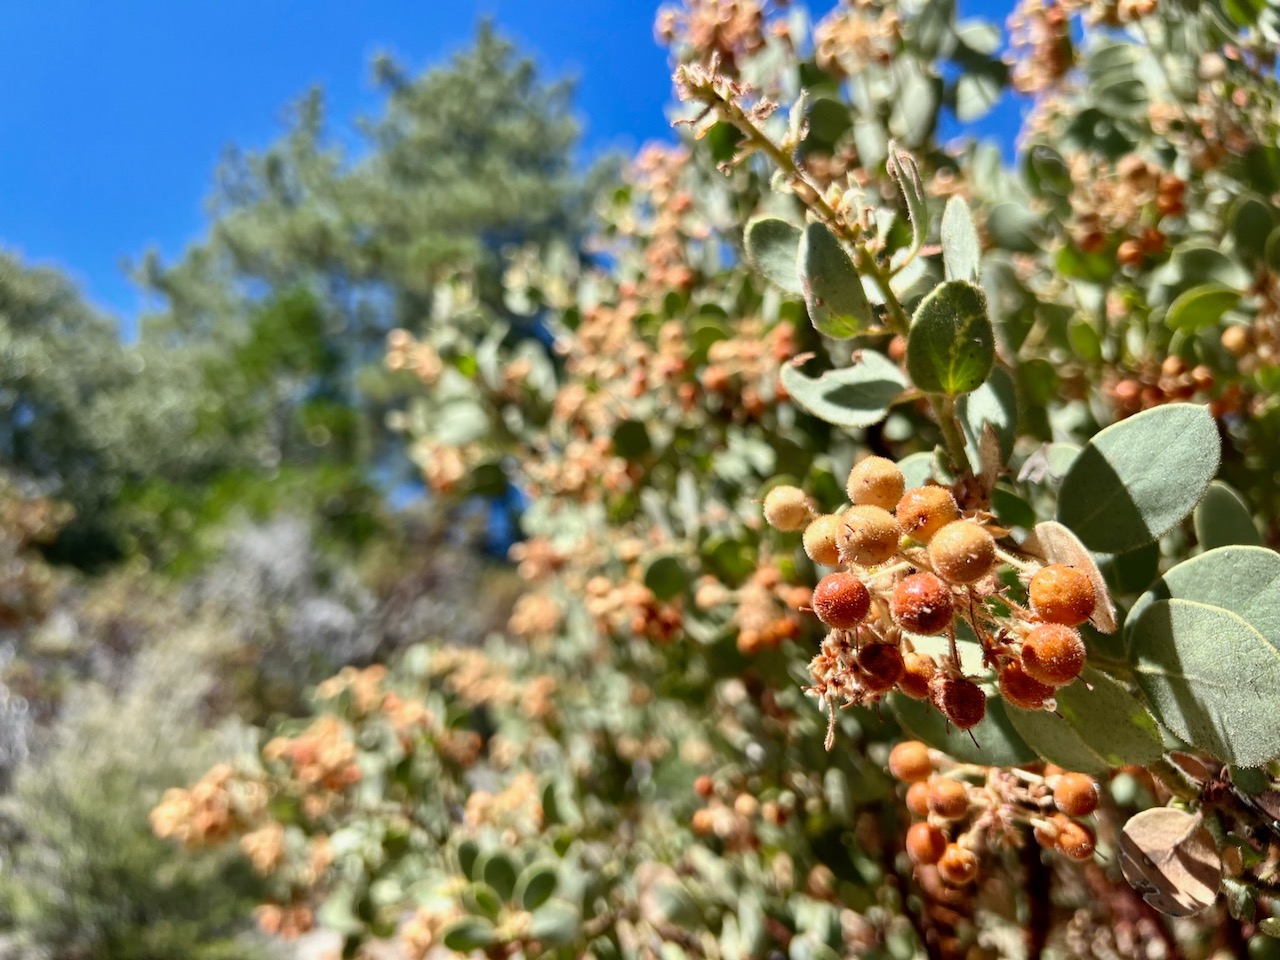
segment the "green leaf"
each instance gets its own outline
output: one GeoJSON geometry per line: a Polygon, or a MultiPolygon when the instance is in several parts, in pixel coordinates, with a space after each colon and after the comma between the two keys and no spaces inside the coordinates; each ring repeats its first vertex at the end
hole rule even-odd
{"type": "Polygon", "coordinates": [[[574,906],[564,901],[551,901],[532,912],[528,934],[546,946],[558,947],[571,943],[578,935],[581,924],[580,913],[574,906]]]}
{"type": "Polygon", "coordinates": [[[898,184],[906,202],[909,219],[912,229],[912,242],[908,252],[913,255],[926,243],[929,227],[929,218],[925,192],[916,161],[912,155],[891,145],[887,166],[888,173],[898,184]]]}
{"type": "Polygon", "coordinates": [[[955,89],[955,117],[962,123],[969,123],[986,116],[997,103],[1003,92],[1001,70],[991,69],[982,71],[966,72],[957,79],[955,89]]]}
{"type": "Polygon", "coordinates": [[[799,296],[802,291],[797,265],[797,254],[801,238],[801,230],[790,223],[776,218],[766,217],[753,220],[747,226],[744,240],[747,257],[755,267],[767,279],[785,292],[799,296]]]}
{"type": "Polygon", "coordinates": [[[1236,249],[1245,257],[1253,261],[1260,259],[1264,253],[1267,240],[1275,226],[1273,211],[1269,204],[1256,194],[1247,194],[1240,197],[1235,201],[1229,214],[1229,218],[1236,249]]]}
{"type": "Polygon", "coordinates": [[[1040,219],[1020,203],[1005,201],[992,208],[987,217],[986,227],[994,244],[1000,248],[1011,252],[1040,253],[1040,245],[1036,237],[1042,225],[1040,219]]]}
{"type": "Polygon", "coordinates": [[[1057,519],[1076,533],[1086,546],[1095,551],[1122,553],[1159,538],[1183,520],[1194,508],[1217,471],[1220,458],[1220,442],[1216,424],[1205,406],[1178,403],[1159,406],[1109,426],[1091,439],[1074,460],[1061,485],[1057,519]]]}
{"type": "Polygon", "coordinates": [[[1002,700],[997,697],[988,697],[985,718],[969,731],[962,731],[950,726],[941,713],[930,704],[894,692],[888,700],[891,709],[904,729],[914,737],[946,753],[961,762],[971,762],[997,766],[1013,766],[1033,761],[1037,755],[1016,730],[1002,700]]]}
{"type": "Polygon", "coordinates": [[[979,239],[968,205],[960,196],[953,196],[946,205],[941,225],[941,241],[944,263],[945,279],[978,282],[980,275],[981,249],[979,239]]]}
{"type": "Polygon", "coordinates": [[[507,854],[500,850],[494,850],[483,855],[476,863],[483,879],[503,901],[510,900],[513,894],[517,878],[517,871],[515,863],[507,854]]]}
{"type": "Polygon", "coordinates": [[[817,378],[806,377],[795,365],[784,365],[781,372],[781,383],[793,401],[803,409],[830,424],[853,429],[869,426],[885,419],[889,407],[906,386],[906,381],[898,367],[881,354],[869,350],[861,352],[859,362],[854,366],[827,371],[817,378]]]}
{"type": "Polygon", "coordinates": [[[812,323],[819,332],[835,339],[849,339],[863,332],[872,325],[874,317],[860,278],[851,259],[830,229],[823,223],[810,223],[801,236],[797,257],[797,267],[807,309],[812,323]]]}
{"type": "Polygon", "coordinates": [[[473,915],[455,921],[446,926],[443,932],[442,941],[447,948],[462,953],[466,953],[489,946],[496,942],[497,935],[492,923],[485,919],[473,915]]]}
{"type": "Polygon", "coordinates": [[[637,460],[648,454],[652,447],[650,437],[646,426],[643,421],[633,420],[624,420],[619,423],[614,432],[613,445],[614,452],[619,456],[630,461],[637,460]]]}
{"type": "Polygon", "coordinates": [[[668,555],[659,557],[650,562],[644,574],[644,583],[655,595],[659,600],[666,601],[684,592],[688,579],[683,566],[677,558],[668,555]]]}
{"type": "Polygon", "coordinates": [[[1193,517],[1194,528],[1199,545],[1206,551],[1217,547],[1233,545],[1252,545],[1261,546],[1263,542],[1248,508],[1238,493],[1225,483],[1215,480],[1209,485],[1204,497],[1196,507],[1193,517]]]}
{"type": "Polygon", "coordinates": [[[947,394],[953,396],[973,391],[985,381],[994,363],[994,332],[987,314],[985,293],[978,287],[965,281],[953,280],[939,285],[918,307],[909,330],[907,348],[907,370],[916,386],[926,392],[947,394]]]}
{"type": "Polygon", "coordinates": [[[471,883],[462,891],[461,900],[465,908],[472,914],[486,917],[491,920],[496,920],[502,909],[502,900],[491,886],[483,882],[471,883]]]}
{"type": "Polygon", "coordinates": [[[966,440],[967,451],[973,468],[981,474],[984,467],[979,461],[980,442],[983,427],[989,424],[993,429],[999,442],[1002,466],[1012,454],[1017,432],[1017,399],[1014,385],[1008,370],[996,367],[988,380],[976,390],[960,399],[956,405],[966,440]]]}
{"type": "Polygon", "coordinates": [[[1127,651],[1138,682],[1159,720],[1177,736],[1231,764],[1259,767],[1280,753],[1280,727],[1274,717],[1276,690],[1280,688],[1280,554],[1255,546],[1228,546],[1212,550],[1176,565],[1135,603],[1126,622],[1127,651]]]}
{"type": "Polygon", "coordinates": [[[1080,680],[1056,691],[1057,713],[1010,708],[1008,712],[1011,723],[1027,744],[1046,760],[1070,770],[1095,774],[1126,764],[1144,764],[1156,760],[1163,752],[1163,741],[1155,720],[1145,706],[1114,679],[1093,667],[1086,666],[1080,680]]]}
{"type": "Polygon", "coordinates": [[[1242,297],[1238,292],[1221,284],[1206,284],[1195,287],[1180,294],[1169,307],[1165,319],[1166,325],[1172,329],[1194,331],[1217,323],[1226,312],[1236,306],[1242,297]]]}
{"type": "Polygon", "coordinates": [[[527,910],[532,911],[543,905],[554,893],[558,884],[558,876],[556,866],[550,863],[535,863],[526,868],[520,875],[516,888],[516,899],[527,910]]]}

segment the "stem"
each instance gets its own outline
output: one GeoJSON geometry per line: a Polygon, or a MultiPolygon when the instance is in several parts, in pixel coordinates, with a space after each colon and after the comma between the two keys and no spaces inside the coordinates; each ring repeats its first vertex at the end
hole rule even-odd
{"type": "Polygon", "coordinates": [[[965,450],[965,441],[955,416],[955,398],[930,394],[929,398],[931,407],[940,427],[952,466],[965,487],[971,487],[976,479],[971,470],[965,450]]]}
{"type": "Polygon", "coordinates": [[[1199,800],[1200,792],[1182,772],[1170,761],[1163,756],[1147,765],[1148,769],[1173,795],[1185,800],[1199,800]]]}

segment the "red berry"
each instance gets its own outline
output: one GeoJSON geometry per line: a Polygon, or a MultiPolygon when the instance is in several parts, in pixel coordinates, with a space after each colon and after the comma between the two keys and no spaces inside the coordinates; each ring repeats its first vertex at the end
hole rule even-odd
{"type": "Polygon", "coordinates": [[[874,693],[882,693],[892,689],[897,684],[903,673],[903,659],[900,650],[894,645],[883,643],[868,643],[861,648],[857,657],[860,681],[865,688],[874,693]]]}
{"type": "Polygon", "coordinates": [[[953,602],[950,590],[936,575],[929,573],[917,573],[905,577],[895,585],[891,598],[891,613],[895,621],[906,631],[919,634],[937,634],[951,624],[953,613],[953,602]]]}
{"type": "Polygon", "coordinates": [[[924,700],[929,698],[929,686],[936,673],[937,667],[932,657],[915,652],[908,652],[903,656],[904,670],[898,686],[899,691],[914,699],[924,700]]]}
{"type": "Polygon", "coordinates": [[[1062,686],[1070,683],[1080,675],[1086,660],[1086,648],[1080,634],[1073,628],[1057,624],[1042,624],[1033,628],[1026,637],[1022,649],[1022,661],[1025,672],[1034,679],[1052,686],[1062,686]]]}
{"type": "Polygon", "coordinates": [[[963,730],[969,729],[979,723],[985,715],[986,696],[977,684],[969,680],[938,677],[931,686],[931,694],[934,704],[952,724],[963,730]]]}
{"type": "Polygon", "coordinates": [[[1096,839],[1092,829],[1085,825],[1064,817],[1060,820],[1055,816],[1055,823],[1058,827],[1056,848],[1071,859],[1078,861],[1088,860],[1093,856],[1096,845],[1096,839]]]}
{"type": "Polygon", "coordinates": [[[870,595],[866,587],[859,578],[849,573],[839,572],[825,576],[815,587],[812,595],[811,606],[820,621],[830,627],[838,629],[851,629],[863,620],[870,607],[870,595]]]}
{"type": "Polygon", "coordinates": [[[913,824],[907,831],[905,846],[909,857],[914,864],[919,865],[935,864],[941,859],[947,847],[946,836],[935,826],[922,822],[913,824]]]}
{"type": "Polygon", "coordinates": [[[1021,663],[1016,660],[1011,660],[999,671],[998,688],[1002,697],[1014,706],[1026,710],[1038,710],[1043,708],[1045,704],[1054,694],[1054,688],[1038,681],[1027,675],[1021,663]]]}

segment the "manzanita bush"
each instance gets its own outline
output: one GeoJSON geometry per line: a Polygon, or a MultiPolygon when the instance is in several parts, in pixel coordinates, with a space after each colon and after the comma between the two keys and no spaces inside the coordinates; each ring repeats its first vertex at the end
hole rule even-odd
{"type": "Polygon", "coordinates": [[[442,280],[420,329],[391,335],[386,362],[424,388],[396,420],[437,497],[526,493],[514,560],[527,587],[506,632],[478,650],[433,637],[390,666],[346,671],[316,690],[314,713],[270,730],[259,751],[168,795],[152,814],[155,830],[196,848],[235,839],[276,892],[257,919],[272,934],[334,929],[352,956],[376,938],[396,938],[408,955],[718,957],[1193,957],[1275,953],[1280,876],[1280,554],[1280,316],[1280,109],[1273,51],[1280,40],[1280,8],[1260,0],[1024,0],[1008,27],[958,18],[951,0],[850,0],[814,23],[796,4],[691,0],[659,14],[657,34],[673,51],[684,145],[646,148],[599,210],[598,263],[545,247],[509,253],[502,317],[477,292],[490,278],[460,273],[442,280]],[[962,133],[1012,89],[1026,107],[1015,160],[962,133]]]}

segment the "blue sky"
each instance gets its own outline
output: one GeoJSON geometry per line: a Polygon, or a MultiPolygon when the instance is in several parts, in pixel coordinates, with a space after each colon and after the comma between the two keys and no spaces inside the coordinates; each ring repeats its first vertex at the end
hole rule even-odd
{"type": "MultiPolygon", "coordinates": [[[[584,148],[589,154],[608,147],[632,148],[649,139],[669,136],[664,111],[670,92],[666,55],[651,39],[655,0],[180,0],[10,0],[0,5],[0,247],[67,270],[92,301],[129,323],[141,304],[121,265],[153,246],[172,259],[205,231],[204,205],[219,156],[228,145],[262,147],[280,134],[285,106],[314,84],[325,87],[336,126],[379,107],[369,68],[373,53],[388,50],[415,71],[468,44],[480,17],[492,14],[503,31],[536,56],[548,76],[574,75],[579,81],[577,108],[585,124],[584,148]]],[[[965,7],[1008,7],[998,0],[965,7]]]]}

